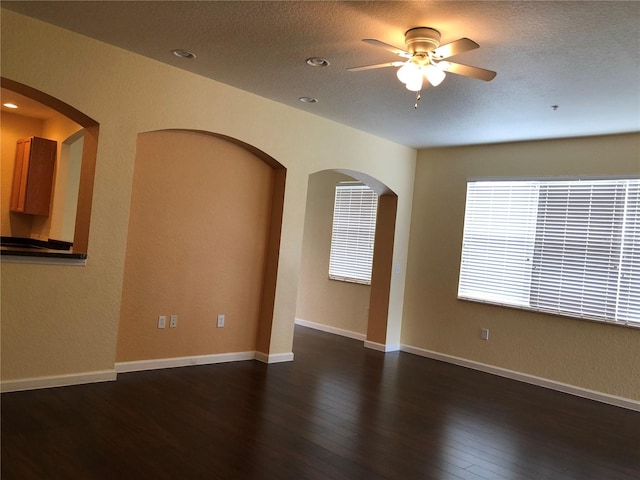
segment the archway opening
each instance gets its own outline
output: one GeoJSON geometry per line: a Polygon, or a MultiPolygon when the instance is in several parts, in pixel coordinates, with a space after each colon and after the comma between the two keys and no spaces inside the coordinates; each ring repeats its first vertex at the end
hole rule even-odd
{"type": "Polygon", "coordinates": [[[391,281],[397,195],[386,186],[371,176],[358,172],[346,170],[325,170],[309,175],[303,239],[300,276],[296,309],[296,323],[305,326],[364,341],[365,346],[385,351],[389,306],[389,293],[391,281]],[[336,183],[355,180],[361,182],[375,191],[378,196],[378,204],[371,281],[369,285],[333,280],[328,274],[336,183]]]}
{"type": "MultiPolygon", "coordinates": [[[[27,98],[57,112],[66,120],[80,127],[83,140],[79,155],[81,164],[78,177],[74,182],[77,186],[77,191],[72,196],[76,199],[75,208],[75,218],[69,221],[73,223],[72,250],[74,254],[88,254],[89,233],[92,203],[99,128],[99,124],[94,120],[85,114],[58,99],[36,89],[12,80],[2,77],[0,83],[2,88],[27,98]]],[[[33,228],[32,223],[36,224],[38,231],[46,231],[47,235],[54,224],[54,230],[57,219],[37,218],[37,222],[29,221],[29,227],[21,229],[21,233],[32,235],[33,228]]],[[[65,189],[67,184],[58,177],[56,181],[56,186],[64,184],[65,189]]],[[[67,136],[66,135],[59,140],[61,144],[67,136]]],[[[56,207],[54,198],[53,213],[56,207]]]]}

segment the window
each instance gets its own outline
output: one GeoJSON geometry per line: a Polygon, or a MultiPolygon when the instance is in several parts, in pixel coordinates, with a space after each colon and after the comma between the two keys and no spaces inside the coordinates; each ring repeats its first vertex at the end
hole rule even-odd
{"type": "Polygon", "coordinates": [[[472,181],[468,183],[460,277],[458,298],[494,303],[575,317],[640,326],[640,179],[610,179],[606,180],[502,181],[472,181]]]}
{"type": "Polygon", "coordinates": [[[329,269],[329,279],[366,284],[370,284],[374,246],[378,198],[375,192],[369,187],[363,184],[355,182],[342,182],[336,185],[329,269]]]}

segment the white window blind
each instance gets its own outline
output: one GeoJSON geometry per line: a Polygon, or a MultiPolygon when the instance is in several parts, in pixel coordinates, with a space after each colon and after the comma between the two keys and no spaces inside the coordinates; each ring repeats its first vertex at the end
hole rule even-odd
{"type": "Polygon", "coordinates": [[[628,184],[625,203],[625,215],[623,221],[622,252],[621,256],[617,310],[617,318],[631,322],[640,322],[640,180],[628,184]]]}
{"type": "Polygon", "coordinates": [[[458,294],[460,298],[491,302],[576,317],[640,325],[640,179],[609,180],[553,181],[480,181],[468,183],[460,278],[458,294]]]}
{"type": "Polygon", "coordinates": [[[367,186],[359,183],[342,182],[336,185],[330,256],[329,275],[330,279],[366,284],[370,284],[374,245],[378,198],[375,192],[367,186]]]}

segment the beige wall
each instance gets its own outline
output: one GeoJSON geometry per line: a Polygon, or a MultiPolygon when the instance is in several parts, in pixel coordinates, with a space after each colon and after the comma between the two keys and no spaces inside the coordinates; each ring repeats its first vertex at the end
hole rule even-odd
{"type": "Polygon", "coordinates": [[[297,302],[296,317],[308,321],[366,336],[371,286],[332,280],[328,280],[328,274],[335,190],[335,186],[339,181],[353,180],[353,177],[331,171],[324,171],[310,175],[309,179],[304,227],[304,235],[297,302]]]}
{"type": "Polygon", "coordinates": [[[291,353],[308,178],[312,172],[333,169],[355,170],[376,178],[398,194],[398,211],[393,258],[396,273],[392,278],[389,320],[391,335],[399,339],[416,151],[376,137],[248,93],[2,9],[1,22],[1,75],[45,92],[70,105],[97,121],[100,127],[87,262],[85,267],[12,264],[2,263],[2,380],[109,370],[114,368],[121,303],[130,203],[137,137],[139,133],[174,128],[214,132],[236,138],[272,156],[287,169],[273,320],[268,354],[291,353]]]}
{"type": "Polygon", "coordinates": [[[56,198],[54,204],[54,210],[53,217],[59,220],[52,227],[52,231],[51,236],[56,239],[72,242],[74,241],[75,227],[78,203],[83,150],[84,146],[84,130],[77,133],[79,134],[68,138],[63,144],[60,158],[66,163],[64,165],[65,171],[60,170],[57,177],[59,179],[65,179],[67,182],[61,182],[56,189],[56,198]]]}
{"type": "Polygon", "coordinates": [[[270,215],[273,169],[261,160],[240,147],[211,136],[195,133],[166,131],[141,134],[137,145],[118,337],[117,362],[255,350],[265,259],[265,252],[270,215]],[[216,328],[216,314],[226,314],[225,328],[216,328]],[[157,329],[158,314],[167,316],[167,328],[157,329]],[[168,328],[170,314],[178,314],[178,328],[168,328]]]}
{"type": "Polygon", "coordinates": [[[640,174],[640,134],[455,148],[420,150],[417,166],[409,260],[402,339],[403,344],[463,358],[613,395],[640,400],[640,330],[456,300],[467,179],[473,177],[527,177],[640,174]],[[480,328],[490,328],[490,341],[480,340],[480,328]]]}
{"type": "MultiPolygon", "coordinates": [[[[57,141],[57,156],[55,177],[52,198],[52,205],[49,217],[35,217],[33,222],[32,237],[46,240],[50,237],[56,239],[60,239],[61,227],[64,217],[64,209],[66,198],[66,188],[69,175],[68,160],[68,149],[63,143],[71,136],[82,130],[82,126],[61,115],[47,119],[44,123],[42,134],[45,138],[52,139],[57,141]]],[[[73,241],[73,237],[71,239],[67,241],[73,241]]],[[[77,193],[75,199],[77,202],[77,193]]]]}

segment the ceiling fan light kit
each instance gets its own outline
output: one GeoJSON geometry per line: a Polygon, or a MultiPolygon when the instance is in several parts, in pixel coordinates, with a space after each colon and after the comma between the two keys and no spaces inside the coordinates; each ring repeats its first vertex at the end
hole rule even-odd
{"type": "Polygon", "coordinates": [[[426,78],[429,83],[434,87],[439,85],[445,79],[446,75],[444,71],[440,68],[439,64],[434,64],[428,63],[422,64],[414,61],[415,57],[414,57],[402,65],[397,72],[397,76],[400,81],[405,84],[406,88],[411,91],[421,91],[423,84],[423,79],[426,78]]]}
{"type": "Polygon", "coordinates": [[[447,72],[487,81],[491,80],[496,76],[496,72],[476,67],[444,61],[445,59],[480,47],[477,43],[467,38],[463,38],[444,45],[440,45],[440,32],[430,27],[414,27],[405,32],[405,41],[406,51],[375,39],[362,39],[365,43],[382,48],[406,59],[401,62],[394,62],[350,68],[349,71],[358,71],[389,67],[399,67],[397,74],[398,79],[411,91],[418,92],[417,99],[424,85],[424,80],[434,87],[440,85],[444,80],[447,72]]]}

